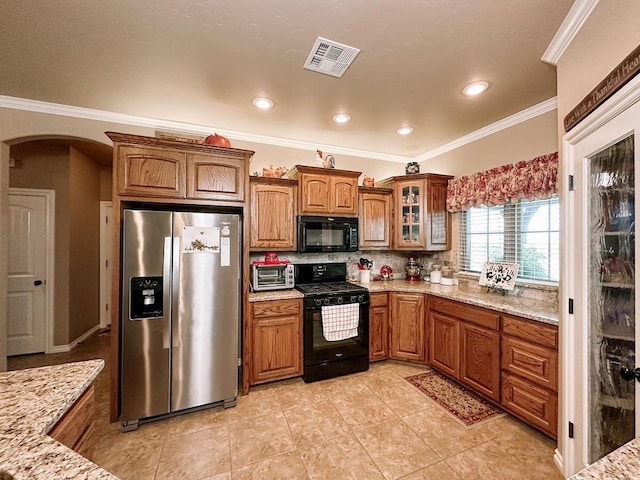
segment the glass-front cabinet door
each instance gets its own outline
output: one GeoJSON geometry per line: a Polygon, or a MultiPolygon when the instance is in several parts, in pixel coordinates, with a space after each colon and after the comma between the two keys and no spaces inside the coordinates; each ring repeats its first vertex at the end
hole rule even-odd
{"type": "Polygon", "coordinates": [[[397,197],[396,198],[397,206],[396,210],[399,215],[396,222],[398,229],[396,233],[396,248],[421,249],[425,249],[424,230],[424,193],[425,182],[421,180],[419,181],[409,181],[399,182],[396,186],[397,197]]]}
{"type": "Polygon", "coordinates": [[[594,112],[563,139],[564,171],[567,175],[564,194],[561,198],[565,228],[562,243],[563,269],[561,284],[563,295],[560,318],[562,373],[561,397],[563,401],[559,427],[559,446],[565,476],[570,476],[635,438],[640,432],[639,411],[640,363],[634,351],[640,337],[635,315],[639,305],[635,272],[636,234],[635,213],[637,205],[635,172],[640,158],[637,143],[640,138],[640,77],[628,89],[624,91],[594,112]],[[629,100],[629,95],[636,99],[634,103],[629,100]]]}

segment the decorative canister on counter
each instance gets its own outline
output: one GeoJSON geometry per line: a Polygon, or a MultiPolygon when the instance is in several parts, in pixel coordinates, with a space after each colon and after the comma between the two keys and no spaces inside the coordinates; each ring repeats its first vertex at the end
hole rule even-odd
{"type": "Polygon", "coordinates": [[[442,273],[440,269],[440,265],[436,264],[434,264],[430,273],[430,282],[434,284],[440,284],[441,280],[441,277],[442,273]]]}

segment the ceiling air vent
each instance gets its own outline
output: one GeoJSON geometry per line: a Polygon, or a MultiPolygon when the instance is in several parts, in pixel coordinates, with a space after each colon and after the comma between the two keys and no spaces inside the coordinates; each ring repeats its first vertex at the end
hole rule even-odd
{"type": "Polygon", "coordinates": [[[305,63],[304,68],[310,70],[340,78],[353,61],[360,51],[359,49],[330,40],[318,36],[305,63]]]}

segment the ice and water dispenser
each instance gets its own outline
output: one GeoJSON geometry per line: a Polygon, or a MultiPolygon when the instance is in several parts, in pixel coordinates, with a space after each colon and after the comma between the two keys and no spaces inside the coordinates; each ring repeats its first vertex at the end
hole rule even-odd
{"type": "Polygon", "coordinates": [[[130,320],[138,320],[150,318],[158,318],[163,317],[163,276],[151,276],[149,277],[132,277],[130,280],[130,295],[129,316],[130,320]]]}

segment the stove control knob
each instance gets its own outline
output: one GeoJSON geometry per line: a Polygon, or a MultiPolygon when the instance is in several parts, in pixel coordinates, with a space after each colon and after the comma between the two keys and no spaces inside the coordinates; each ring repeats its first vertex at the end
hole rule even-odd
{"type": "Polygon", "coordinates": [[[322,300],[320,299],[315,299],[314,303],[318,306],[320,306],[322,304],[322,300]]]}
{"type": "Polygon", "coordinates": [[[350,297],[350,302],[352,303],[356,303],[358,299],[358,297],[354,295],[350,297]]]}
{"type": "Polygon", "coordinates": [[[365,298],[365,296],[363,295],[359,295],[358,298],[358,302],[363,302],[365,298]]]}
{"type": "Polygon", "coordinates": [[[330,301],[330,299],[329,298],[325,298],[324,300],[324,304],[327,305],[329,305],[330,301]]]}
{"type": "Polygon", "coordinates": [[[337,299],[337,303],[340,304],[342,304],[344,301],[343,297],[338,297],[337,299]]]}

